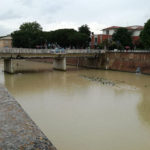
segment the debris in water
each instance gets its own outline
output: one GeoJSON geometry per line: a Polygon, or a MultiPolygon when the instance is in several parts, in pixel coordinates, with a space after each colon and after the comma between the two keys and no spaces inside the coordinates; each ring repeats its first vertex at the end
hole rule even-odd
{"type": "MultiPolygon", "coordinates": [[[[125,84],[125,81],[123,81],[115,80],[115,82],[104,78],[102,77],[97,77],[84,75],[80,75],[80,76],[89,80],[92,81],[98,82],[103,85],[110,86],[120,89],[124,88],[123,89],[126,88],[124,89],[131,90],[136,90],[138,89],[133,86],[131,86],[127,84],[125,84]]],[[[145,87],[147,87],[146,84],[145,87]]]]}
{"type": "Polygon", "coordinates": [[[92,77],[84,75],[82,75],[80,76],[89,80],[99,82],[104,85],[114,86],[117,84],[113,82],[112,81],[105,79],[101,77],[92,77]]]}

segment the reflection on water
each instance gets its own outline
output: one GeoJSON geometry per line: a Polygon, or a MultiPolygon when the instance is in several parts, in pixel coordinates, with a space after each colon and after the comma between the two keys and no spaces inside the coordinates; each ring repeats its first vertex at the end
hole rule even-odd
{"type": "Polygon", "coordinates": [[[142,94],[142,99],[139,103],[137,109],[138,107],[139,117],[140,118],[143,123],[143,120],[146,124],[147,125],[150,127],[150,85],[147,89],[146,85],[144,89],[143,87],[142,94]]]}
{"type": "MultiPolygon", "coordinates": [[[[137,75],[129,73],[95,70],[81,70],[79,71],[58,72],[60,71],[20,74],[13,75],[5,74],[4,77],[4,82],[7,88],[39,126],[52,142],[59,150],[137,150],[150,150],[150,98],[150,77],[145,75],[137,75]],[[107,84],[106,85],[101,82],[97,82],[96,78],[101,80],[116,84],[114,86],[107,84]],[[95,79],[93,80],[89,80],[88,76],[95,79]],[[88,77],[86,79],[82,76],[88,77]]],[[[1,72],[1,76],[3,79],[3,73],[1,72]]]]}

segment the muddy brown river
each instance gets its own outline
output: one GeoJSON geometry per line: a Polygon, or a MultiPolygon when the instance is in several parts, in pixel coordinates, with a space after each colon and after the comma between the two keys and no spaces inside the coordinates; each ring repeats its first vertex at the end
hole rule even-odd
{"type": "MultiPolygon", "coordinates": [[[[21,73],[13,75],[3,73],[3,65],[1,62],[0,82],[3,83],[34,121],[51,141],[56,146],[58,150],[150,150],[150,76],[146,75],[123,72],[108,71],[89,69],[72,70],[64,72],[58,71],[48,71],[32,73],[21,73]]],[[[39,63],[36,64],[39,68],[39,63]]],[[[35,66],[36,62],[33,62],[35,66]]]]}

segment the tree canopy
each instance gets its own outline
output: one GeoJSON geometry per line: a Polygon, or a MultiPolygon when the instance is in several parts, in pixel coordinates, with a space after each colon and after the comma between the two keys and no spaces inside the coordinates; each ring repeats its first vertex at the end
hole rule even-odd
{"type": "Polygon", "coordinates": [[[86,25],[83,25],[80,27],[78,29],[80,33],[85,34],[88,36],[88,44],[91,40],[91,36],[90,38],[91,33],[90,28],[89,29],[88,25],[84,24],[86,25]]]}
{"type": "Polygon", "coordinates": [[[42,34],[42,27],[37,22],[33,22],[31,23],[25,23],[21,25],[18,31],[14,31],[11,35],[13,40],[12,40],[14,48],[15,47],[30,48],[34,48],[34,47],[41,42],[42,34]]]}
{"type": "Polygon", "coordinates": [[[42,27],[36,22],[32,22],[30,23],[25,23],[21,25],[18,31],[14,31],[12,34],[13,42],[13,46],[15,47],[30,48],[34,48],[38,45],[43,45],[41,46],[47,45],[54,44],[64,48],[70,47],[71,48],[87,48],[85,47],[89,46],[89,41],[90,31],[87,25],[84,25],[80,27],[80,31],[77,31],[73,29],[60,29],[53,31],[45,32],[47,31],[42,31],[42,27]]]}
{"type": "Polygon", "coordinates": [[[89,36],[90,36],[91,32],[89,27],[87,26],[89,25],[84,24],[86,25],[83,25],[80,27],[78,29],[80,33],[83,33],[89,36]]]}
{"type": "Polygon", "coordinates": [[[86,34],[77,32],[74,32],[69,38],[70,45],[73,49],[73,47],[76,48],[86,48],[89,44],[89,38],[86,34]]]}
{"type": "Polygon", "coordinates": [[[113,34],[112,38],[114,42],[115,41],[119,47],[123,47],[124,48],[126,46],[132,46],[132,42],[131,33],[125,28],[121,28],[117,29],[117,31],[113,34]]]}
{"type": "Polygon", "coordinates": [[[77,30],[71,29],[61,29],[57,30],[48,32],[44,32],[44,34],[45,40],[49,42],[50,43],[58,44],[60,47],[67,48],[67,47],[74,48],[84,48],[88,46],[89,44],[89,38],[86,34],[75,31],[77,30]]]}
{"type": "Polygon", "coordinates": [[[26,22],[28,23],[23,23],[20,27],[21,32],[22,31],[29,32],[38,32],[42,31],[42,27],[40,26],[41,25],[36,22],[26,22]]]}
{"type": "Polygon", "coordinates": [[[140,35],[140,38],[145,48],[146,48],[150,49],[150,19],[145,23],[144,28],[140,35]]]}

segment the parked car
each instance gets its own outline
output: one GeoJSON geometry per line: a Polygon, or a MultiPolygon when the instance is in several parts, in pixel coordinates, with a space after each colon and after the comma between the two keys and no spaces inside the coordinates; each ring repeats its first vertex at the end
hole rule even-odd
{"type": "Polygon", "coordinates": [[[63,48],[56,48],[52,50],[51,49],[51,53],[65,53],[65,49],[63,48]]]}

